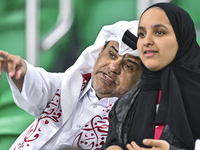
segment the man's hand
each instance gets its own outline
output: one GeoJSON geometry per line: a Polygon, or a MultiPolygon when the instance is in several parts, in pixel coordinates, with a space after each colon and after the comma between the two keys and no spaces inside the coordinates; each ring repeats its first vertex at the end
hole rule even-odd
{"type": "Polygon", "coordinates": [[[146,149],[151,150],[169,150],[170,146],[169,143],[163,140],[146,139],[145,139],[144,138],[143,143],[146,145],[151,147],[153,148],[148,149],[150,148],[143,148],[139,146],[133,141],[132,140],[131,144],[127,144],[127,146],[128,150],[148,150],[146,149]]]}
{"type": "Polygon", "coordinates": [[[6,72],[12,79],[15,84],[20,91],[21,92],[23,84],[24,77],[26,73],[26,65],[24,61],[20,56],[12,55],[7,52],[3,51],[0,50],[0,77],[1,79],[1,75],[2,71],[6,72]]]}

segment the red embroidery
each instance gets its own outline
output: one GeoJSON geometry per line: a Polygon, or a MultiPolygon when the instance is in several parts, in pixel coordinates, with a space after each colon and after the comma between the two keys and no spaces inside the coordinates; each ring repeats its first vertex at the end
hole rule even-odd
{"type": "Polygon", "coordinates": [[[90,125],[86,125],[81,129],[82,131],[79,135],[78,134],[74,140],[73,145],[76,141],[78,145],[76,146],[79,148],[89,147],[89,149],[87,150],[91,150],[91,148],[98,147],[103,145],[105,141],[103,140],[105,139],[107,135],[108,123],[109,122],[108,117],[103,117],[96,115],[98,116],[93,117],[90,125]],[[83,138],[84,140],[81,139],[83,138]]]}
{"type": "Polygon", "coordinates": [[[45,129],[45,126],[43,125],[48,125],[50,121],[50,120],[54,122],[54,124],[58,125],[59,121],[61,121],[61,115],[62,111],[60,105],[60,97],[59,90],[58,88],[57,92],[51,102],[43,112],[41,116],[37,121],[36,123],[31,125],[25,135],[22,142],[18,144],[18,146],[13,149],[15,150],[20,149],[26,146],[28,147],[30,146],[30,142],[32,142],[39,138],[40,132],[41,134],[42,129],[45,129]],[[27,144],[25,145],[25,143],[29,143],[27,144]]]}
{"type": "Polygon", "coordinates": [[[80,132],[75,138],[73,142],[73,146],[80,148],[84,150],[92,150],[90,149],[96,150],[100,150],[100,149],[104,143],[106,139],[107,135],[109,122],[108,113],[113,105],[112,104],[106,107],[106,111],[104,110],[106,112],[105,117],[103,117],[99,115],[94,116],[89,123],[84,126],[80,131],[80,132]]]}
{"type": "Polygon", "coordinates": [[[83,81],[81,91],[85,88],[91,77],[91,73],[87,73],[89,74],[85,74],[81,75],[83,76],[83,81]]]}
{"type": "MultiPolygon", "coordinates": [[[[87,150],[91,150],[91,148],[95,150],[100,150],[102,145],[103,145],[107,136],[108,128],[109,121],[107,116],[102,118],[103,117],[97,115],[97,116],[93,117],[90,122],[89,125],[85,125],[85,127],[81,130],[79,135],[77,135],[73,143],[77,143],[77,147],[92,147],[87,150]],[[83,135],[85,137],[83,141],[82,139],[83,135]]],[[[31,143],[32,142],[38,139],[40,134],[45,127],[44,125],[48,125],[50,121],[52,121],[59,126],[60,124],[62,112],[60,105],[60,97],[59,90],[57,90],[57,92],[51,102],[44,111],[41,116],[37,121],[36,123],[30,126],[27,132],[26,132],[22,142],[17,145],[14,149],[15,150],[23,148],[25,146],[29,147],[31,143]]],[[[91,77],[91,73],[82,75],[83,77],[83,82],[81,90],[85,88],[91,77]]],[[[107,113],[111,110],[112,104],[108,106],[107,105],[105,112],[107,113]]]]}

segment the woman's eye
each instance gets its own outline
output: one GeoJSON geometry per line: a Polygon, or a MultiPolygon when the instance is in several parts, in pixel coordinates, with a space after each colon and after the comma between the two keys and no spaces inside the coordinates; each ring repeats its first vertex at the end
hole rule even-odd
{"type": "Polygon", "coordinates": [[[162,31],[157,31],[156,33],[157,35],[161,35],[165,33],[162,31]]]}
{"type": "Polygon", "coordinates": [[[147,34],[144,32],[139,32],[138,36],[141,37],[143,37],[147,34]]]}

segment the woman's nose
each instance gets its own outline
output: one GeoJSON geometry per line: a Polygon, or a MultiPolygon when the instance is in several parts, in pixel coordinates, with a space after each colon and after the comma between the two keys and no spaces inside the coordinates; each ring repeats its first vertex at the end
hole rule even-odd
{"type": "Polygon", "coordinates": [[[153,38],[151,34],[146,34],[146,36],[144,38],[144,45],[147,46],[154,44],[153,43],[153,38]]]}

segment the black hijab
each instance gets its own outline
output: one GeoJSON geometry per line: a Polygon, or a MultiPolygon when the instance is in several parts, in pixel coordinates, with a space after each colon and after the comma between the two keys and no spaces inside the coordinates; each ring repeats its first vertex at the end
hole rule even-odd
{"type": "Polygon", "coordinates": [[[155,125],[160,124],[168,124],[171,131],[181,141],[190,149],[194,149],[194,144],[196,139],[200,138],[200,50],[199,46],[196,41],[196,34],[193,22],[188,13],[182,9],[176,6],[169,3],[158,3],[147,8],[144,12],[150,8],[155,7],[160,7],[166,14],[173,28],[178,44],[178,51],[176,56],[174,60],[167,66],[163,69],[159,71],[155,72],[148,70],[142,62],[142,68],[143,72],[139,86],[141,91],[134,105],[137,105],[136,109],[132,110],[132,114],[130,127],[130,133],[128,136],[128,142],[134,141],[141,146],[144,146],[141,141],[145,138],[154,138],[155,125]],[[156,116],[156,106],[158,98],[158,93],[161,89],[161,97],[158,113],[156,116]]]}

